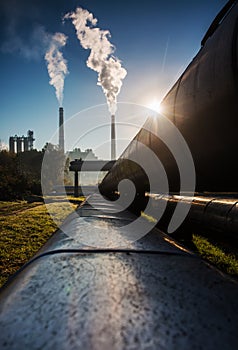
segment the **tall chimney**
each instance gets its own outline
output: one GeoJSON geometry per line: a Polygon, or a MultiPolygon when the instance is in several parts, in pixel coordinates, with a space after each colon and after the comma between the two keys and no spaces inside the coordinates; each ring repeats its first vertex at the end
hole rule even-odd
{"type": "Polygon", "coordinates": [[[115,137],[116,139],[115,130],[115,115],[112,115],[111,118],[111,160],[115,160],[116,158],[116,142],[115,137]]]}
{"type": "Polygon", "coordinates": [[[59,110],[59,150],[63,151],[64,153],[64,114],[63,107],[60,107],[59,110]]]}

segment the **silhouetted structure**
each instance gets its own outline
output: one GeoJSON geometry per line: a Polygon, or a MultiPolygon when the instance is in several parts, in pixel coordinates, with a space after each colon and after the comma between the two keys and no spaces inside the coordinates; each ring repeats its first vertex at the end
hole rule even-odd
{"type": "Polygon", "coordinates": [[[13,153],[15,153],[15,146],[17,139],[17,135],[13,136],[15,137],[11,136],[9,139],[9,151],[13,153]]]}
{"type": "Polygon", "coordinates": [[[87,159],[88,160],[97,160],[98,158],[94,153],[92,149],[87,149],[84,151],[83,151],[79,148],[74,148],[73,151],[69,151],[68,154],[69,159],[72,160],[79,159],[81,158],[83,160],[87,159]]]}
{"type": "Polygon", "coordinates": [[[111,160],[115,160],[116,158],[116,149],[115,132],[115,115],[112,115],[111,118],[111,160]]]}
{"type": "Polygon", "coordinates": [[[35,140],[33,136],[33,134],[34,134],[32,130],[28,130],[27,136],[28,146],[28,150],[33,150],[33,143],[35,140]]]}
{"type": "Polygon", "coordinates": [[[115,160],[108,161],[98,160],[91,160],[93,161],[88,160],[84,161],[80,158],[70,162],[69,170],[74,172],[74,196],[77,197],[79,196],[79,183],[78,172],[84,171],[91,172],[97,172],[101,171],[103,172],[111,170],[111,169],[115,163],[115,160]]]}
{"type": "Polygon", "coordinates": [[[16,136],[10,136],[9,141],[9,151],[13,153],[18,153],[26,151],[29,151],[33,149],[33,143],[35,140],[33,136],[34,134],[32,130],[28,130],[27,135],[28,136],[20,136],[14,135],[16,136]]]}
{"type": "Polygon", "coordinates": [[[64,112],[63,107],[60,107],[59,110],[59,150],[63,151],[64,153],[64,112]]]}

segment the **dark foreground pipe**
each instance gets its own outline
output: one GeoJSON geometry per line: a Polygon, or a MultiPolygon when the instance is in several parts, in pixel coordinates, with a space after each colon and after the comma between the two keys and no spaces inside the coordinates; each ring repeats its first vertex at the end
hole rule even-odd
{"type": "Polygon", "coordinates": [[[78,211],[78,215],[72,214],[63,225],[62,231],[57,231],[42,249],[0,292],[0,348],[6,350],[30,349],[35,350],[73,349],[96,350],[112,349],[117,350],[125,349],[182,350],[200,349],[213,350],[232,350],[238,348],[238,335],[237,331],[238,317],[238,283],[210,266],[201,259],[155,228],[145,236],[123,248],[118,247],[96,248],[97,238],[93,244],[92,238],[107,237],[107,244],[113,237],[120,240],[119,233],[126,229],[134,231],[130,223],[137,219],[128,212],[118,213],[110,212],[114,205],[109,203],[107,208],[97,195],[90,199],[91,206],[86,202],[78,211]],[[92,240],[90,246],[86,245],[87,238],[92,240]]]}
{"type": "Polygon", "coordinates": [[[216,236],[218,235],[226,239],[231,239],[238,243],[238,198],[221,198],[211,194],[209,197],[201,196],[197,196],[192,198],[187,196],[169,195],[170,196],[151,194],[146,194],[146,196],[154,198],[152,202],[155,209],[159,206],[160,201],[165,201],[167,206],[165,213],[157,226],[166,230],[167,227],[172,214],[176,206],[179,202],[185,205],[189,205],[191,202],[191,208],[186,219],[178,231],[173,234],[174,237],[181,237],[189,239],[191,238],[192,233],[206,233],[210,235],[216,236]]]}

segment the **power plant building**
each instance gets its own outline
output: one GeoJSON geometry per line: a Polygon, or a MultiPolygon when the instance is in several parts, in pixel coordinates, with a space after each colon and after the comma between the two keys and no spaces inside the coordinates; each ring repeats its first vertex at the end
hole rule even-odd
{"type": "Polygon", "coordinates": [[[94,153],[92,149],[87,149],[84,151],[83,151],[79,148],[74,148],[74,150],[68,152],[68,156],[70,160],[71,161],[76,159],[87,160],[98,160],[98,158],[94,153]]]}
{"type": "Polygon", "coordinates": [[[33,136],[34,135],[33,131],[29,130],[28,129],[27,136],[20,136],[14,135],[16,136],[10,136],[9,141],[9,151],[13,153],[18,153],[33,150],[33,143],[35,140],[33,136]]]}

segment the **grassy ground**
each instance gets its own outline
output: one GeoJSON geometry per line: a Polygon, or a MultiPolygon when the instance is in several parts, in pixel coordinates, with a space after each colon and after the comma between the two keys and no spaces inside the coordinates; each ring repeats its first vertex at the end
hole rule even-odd
{"type": "MultiPolygon", "coordinates": [[[[182,239],[180,242],[199,255],[205,260],[223,272],[229,274],[232,278],[238,279],[238,248],[236,248],[228,241],[223,242],[219,239],[215,240],[195,234],[192,235],[192,241],[187,242],[182,239]]],[[[151,216],[147,215],[143,212],[141,212],[141,216],[147,220],[152,223],[157,221],[151,216]]]]}
{"type": "Polygon", "coordinates": [[[225,245],[219,242],[220,241],[215,242],[208,239],[199,235],[194,234],[192,242],[195,246],[195,250],[206,260],[210,263],[215,266],[222,271],[232,276],[233,277],[238,278],[238,254],[236,250],[231,248],[232,246],[225,245]]]}
{"type": "MultiPolygon", "coordinates": [[[[36,253],[56,230],[58,225],[78,206],[84,198],[70,198],[72,209],[65,206],[63,201],[58,198],[54,198],[53,202],[48,204],[51,213],[54,217],[54,222],[48,213],[45,204],[39,203],[28,203],[24,201],[12,202],[0,202],[0,286],[16,271],[36,253]]],[[[238,250],[234,251],[225,247],[217,242],[212,241],[207,238],[193,234],[192,249],[202,257],[222,271],[238,279],[238,250]]],[[[149,221],[151,218],[146,217],[149,221]]]]}
{"type": "MultiPolygon", "coordinates": [[[[50,208],[50,212],[54,215],[54,222],[48,213],[44,204],[40,203],[28,203],[24,201],[20,201],[18,202],[0,202],[0,286],[16,271],[36,253],[50,237],[57,228],[57,226],[71,213],[69,207],[65,207],[64,202],[60,202],[47,204],[50,208]]],[[[71,204],[72,211],[77,207],[78,203],[76,204],[71,204]]]]}

